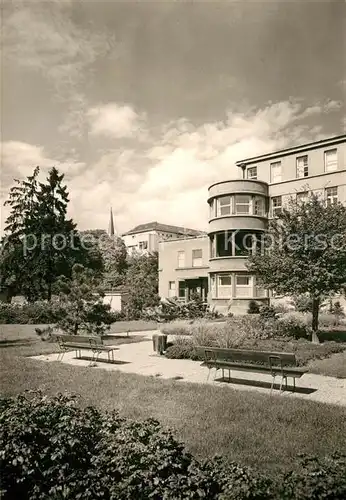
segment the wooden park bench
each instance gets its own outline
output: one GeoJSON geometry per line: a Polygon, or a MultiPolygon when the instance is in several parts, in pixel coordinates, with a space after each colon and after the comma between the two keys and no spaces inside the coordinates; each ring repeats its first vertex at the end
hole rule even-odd
{"type": "Polygon", "coordinates": [[[92,350],[92,357],[91,362],[102,361],[106,361],[110,363],[114,362],[114,351],[118,348],[104,345],[102,338],[98,336],[69,335],[61,334],[53,334],[51,338],[58,343],[60,350],[58,357],[58,361],[63,359],[65,352],[72,350],[76,350],[76,358],[83,359],[81,352],[83,350],[92,350]],[[99,359],[100,352],[107,352],[108,357],[108,361],[106,360],[99,359]]]}
{"type": "Polygon", "coordinates": [[[281,393],[284,381],[287,390],[287,377],[293,378],[293,390],[295,390],[295,379],[301,377],[308,370],[297,366],[295,353],[260,351],[254,350],[232,349],[218,348],[199,346],[197,350],[204,360],[202,365],[209,368],[208,379],[213,368],[216,369],[214,380],[218,370],[222,370],[222,378],[224,378],[224,370],[228,370],[229,374],[228,380],[231,382],[231,369],[236,370],[272,374],[271,392],[273,389],[276,377],[281,375],[280,391],[281,393]]]}

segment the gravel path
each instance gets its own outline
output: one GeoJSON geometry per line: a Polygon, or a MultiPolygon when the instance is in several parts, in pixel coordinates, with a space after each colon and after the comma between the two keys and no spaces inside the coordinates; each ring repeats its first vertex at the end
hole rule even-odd
{"type": "MultiPolygon", "coordinates": [[[[101,369],[114,371],[118,370],[127,373],[133,373],[145,376],[152,376],[167,379],[175,379],[183,382],[216,384],[238,390],[258,391],[264,393],[270,394],[271,377],[270,375],[232,370],[232,383],[220,381],[221,371],[218,372],[216,380],[214,380],[215,370],[212,371],[208,380],[208,369],[199,362],[188,360],[174,360],[165,358],[154,353],[151,338],[154,331],[150,332],[146,331],[142,333],[149,340],[137,343],[116,345],[117,349],[114,353],[115,359],[124,363],[114,365],[98,362],[94,369],[101,369]]],[[[282,392],[280,397],[296,397],[326,403],[346,406],[346,380],[309,373],[296,380],[296,393],[289,390],[282,392]]],[[[71,351],[64,354],[63,363],[72,364],[78,366],[88,366],[90,361],[74,359],[75,353],[71,351]]],[[[57,360],[57,353],[32,357],[36,359],[49,362],[57,360]]],[[[280,394],[278,390],[274,390],[273,394],[280,394]]],[[[84,353],[90,355],[90,351],[84,353]]],[[[224,375],[228,377],[228,371],[224,375]]]]}

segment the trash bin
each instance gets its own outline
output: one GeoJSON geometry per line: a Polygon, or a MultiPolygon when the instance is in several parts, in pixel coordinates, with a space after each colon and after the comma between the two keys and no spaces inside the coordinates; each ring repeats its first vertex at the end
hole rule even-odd
{"type": "Polygon", "coordinates": [[[167,335],[163,334],[154,334],[152,338],[153,338],[153,346],[154,352],[156,352],[159,354],[163,354],[167,347],[167,335]]]}
{"type": "Polygon", "coordinates": [[[153,348],[154,352],[158,352],[158,334],[153,334],[152,338],[153,342],[153,348]]]}

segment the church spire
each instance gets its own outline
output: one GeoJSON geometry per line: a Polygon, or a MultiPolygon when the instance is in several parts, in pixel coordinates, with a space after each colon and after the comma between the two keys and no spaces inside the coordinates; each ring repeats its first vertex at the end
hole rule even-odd
{"type": "Polygon", "coordinates": [[[115,235],[114,222],[113,217],[112,206],[110,209],[110,213],[109,230],[109,236],[112,237],[115,235]]]}

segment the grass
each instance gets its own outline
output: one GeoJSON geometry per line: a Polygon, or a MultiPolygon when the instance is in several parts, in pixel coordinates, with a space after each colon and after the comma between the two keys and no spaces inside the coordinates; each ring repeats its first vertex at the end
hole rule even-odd
{"type": "Polygon", "coordinates": [[[105,409],[118,409],[122,415],[137,419],[154,418],[175,431],[177,437],[185,443],[188,449],[200,458],[206,458],[218,453],[238,462],[273,472],[294,468],[297,455],[301,453],[324,455],[346,449],[346,408],[277,396],[272,397],[254,392],[242,392],[226,388],[185,383],[153,377],[145,377],[113,371],[99,370],[85,367],[78,367],[56,362],[47,363],[15,356],[6,349],[1,349],[1,386],[3,394],[14,395],[29,389],[41,389],[48,394],[66,391],[81,394],[81,405],[93,405],[105,409]]]}
{"type": "MultiPolygon", "coordinates": [[[[48,325],[15,325],[10,324],[6,325],[1,325],[0,342],[0,352],[6,351],[6,353],[18,356],[32,356],[42,354],[58,353],[59,349],[56,343],[46,342],[42,341],[36,333],[35,328],[43,328],[48,325]]],[[[121,322],[124,328],[116,327],[112,327],[109,333],[117,334],[118,333],[124,333],[124,335],[120,335],[116,337],[107,338],[103,341],[107,345],[115,345],[127,343],[139,342],[143,340],[144,336],[137,332],[142,331],[143,322],[136,322],[136,325],[131,325],[133,329],[126,328],[130,323],[121,322]],[[129,337],[126,336],[126,331],[130,329],[129,337]]]]}
{"type": "Polygon", "coordinates": [[[309,368],[309,372],[326,376],[334,377],[342,379],[346,379],[346,351],[335,354],[328,358],[323,359],[319,360],[315,360],[309,363],[308,368],[309,368]]]}
{"type": "MultiPolygon", "coordinates": [[[[6,339],[19,339],[36,338],[35,327],[45,328],[49,325],[19,324],[0,324],[0,341],[4,341],[6,339]]],[[[157,323],[153,322],[142,321],[119,321],[112,324],[109,331],[109,334],[126,333],[127,331],[132,332],[156,330],[157,328],[157,323]]]]}

